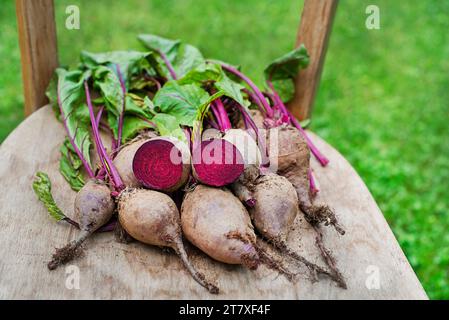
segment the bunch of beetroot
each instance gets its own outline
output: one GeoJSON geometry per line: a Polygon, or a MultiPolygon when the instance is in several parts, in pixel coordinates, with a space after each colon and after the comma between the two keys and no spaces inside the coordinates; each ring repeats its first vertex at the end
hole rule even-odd
{"type": "Polygon", "coordinates": [[[48,267],[54,269],[78,256],[84,241],[95,232],[115,230],[121,239],[134,239],[150,245],[173,248],[195,280],[214,294],[219,289],[191,264],[184,247],[184,238],[212,258],[223,263],[239,264],[253,270],[263,263],[293,280],[294,275],[281,260],[274,257],[259,244],[260,240],[268,242],[279,253],[307,267],[313,276],[320,274],[329,277],[345,288],[345,283],[330,253],[323,245],[319,223],[332,224],[340,234],[344,233],[331,209],[313,203],[313,195],[317,192],[310,167],[310,152],[325,166],[328,161],[309,140],[301,125],[289,112],[284,103],[292,98],[293,80],[299,69],[308,66],[308,55],[303,46],[274,61],[265,70],[266,90],[261,90],[237,68],[219,61],[204,59],[199,50],[188,44],[151,35],[140,35],[139,39],[149,51],[120,51],[101,53],[82,52],[80,65],[74,70],[57,69],[55,80],[49,87],[48,94],[58,118],[64,125],[67,136],[61,148],[60,171],[77,195],[74,206],[78,221],[74,221],[61,212],[52,198],[50,181],[44,173],[38,173],[33,188],[54,219],[67,221],[80,229],[79,237],[54,253],[48,267]],[[288,247],[287,241],[292,223],[298,215],[303,215],[317,232],[317,242],[329,269],[317,266],[288,247]],[[92,158],[98,159],[94,166],[92,158]]]}

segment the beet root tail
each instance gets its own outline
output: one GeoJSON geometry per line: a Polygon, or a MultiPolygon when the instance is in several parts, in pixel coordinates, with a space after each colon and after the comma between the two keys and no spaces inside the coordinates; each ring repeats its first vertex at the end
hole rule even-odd
{"type": "Polygon", "coordinates": [[[294,281],[296,275],[294,274],[285,267],[282,263],[282,262],[276,259],[272,256],[265,250],[256,244],[255,247],[259,256],[260,262],[264,264],[269,268],[278,272],[286,277],[290,282],[294,281]]]}
{"type": "Polygon", "coordinates": [[[345,231],[339,223],[335,214],[333,210],[327,206],[323,205],[313,205],[302,208],[305,214],[306,220],[313,226],[317,226],[322,223],[327,226],[331,224],[340,235],[344,235],[345,231]]]}
{"type": "Polygon", "coordinates": [[[339,286],[341,283],[341,279],[332,272],[330,272],[319,266],[311,262],[304,257],[295,252],[288,247],[285,243],[281,242],[274,242],[273,245],[282,253],[290,257],[306,266],[310,272],[314,281],[317,281],[317,276],[322,275],[326,276],[337,283],[339,286]]]}
{"type": "Polygon", "coordinates": [[[58,267],[71,261],[81,255],[82,251],[81,245],[87,238],[90,234],[90,232],[86,232],[82,232],[77,240],[72,241],[65,246],[61,248],[57,248],[55,252],[52,256],[52,260],[47,264],[48,270],[54,270],[58,267]]]}
{"type": "Polygon", "coordinates": [[[197,271],[188,258],[187,254],[182,243],[182,241],[179,242],[181,243],[177,243],[175,249],[176,252],[180,258],[184,266],[188,271],[194,279],[197,282],[202,286],[207,289],[210,293],[214,294],[218,294],[219,292],[219,288],[205,279],[207,278],[201,272],[197,271]]]}
{"type": "Polygon", "coordinates": [[[330,269],[333,276],[340,287],[344,289],[347,289],[347,285],[345,280],[343,276],[337,267],[335,259],[332,254],[331,251],[324,246],[323,237],[321,230],[316,226],[314,226],[314,230],[315,230],[317,234],[316,239],[316,244],[320,251],[323,258],[330,269]]]}

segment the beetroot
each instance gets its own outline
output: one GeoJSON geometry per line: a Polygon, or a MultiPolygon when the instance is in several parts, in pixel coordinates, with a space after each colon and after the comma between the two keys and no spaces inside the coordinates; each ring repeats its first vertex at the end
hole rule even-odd
{"type": "Polygon", "coordinates": [[[183,233],[188,240],[208,255],[216,260],[229,264],[236,264],[243,265],[250,269],[254,269],[263,263],[287,276],[290,279],[294,278],[292,274],[282,266],[280,262],[276,261],[266,252],[256,244],[256,236],[248,213],[239,200],[229,191],[225,189],[207,187],[209,186],[200,185],[187,193],[181,207],[181,222],[183,233]]]}
{"type": "Polygon", "coordinates": [[[342,287],[346,287],[345,282],[335,265],[331,272],[325,270],[319,266],[309,261],[289,248],[287,244],[287,239],[295,219],[299,213],[298,204],[298,198],[295,189],[289,181],[284,177],[271,173],[266,175],[261,176],[255,181],[252,195],[255,201],[255,205],[249,209],[256,230],[275,247],[281,252],[304,264],[312,273],[313,276],[320,274],[328,276],[342,287]]]}
{"type": "Polygon", "coordinates": [[[147,141],[144,139],[139,139],[127,145],[123,146],[115,158],[114,157],[113,163],[117,169],[118,172],[125,186],[132,188],[139,187],[142,185],[136,178],[132,169],[132,163],[136,152],[141,145],[147,141]]]}
{"type": "Polygon", "coordinates": [[[197,271],[191,264],[188,258],[183,244],[180,223],[180,219],[179,212],[174,201],[168,196],[162,193],[156,191],[140,189],[128,190],[121,194],[118,207],[120,223],[127,232],[134,238],[144,243],[152,245],[172,248],[178,255],[186,268],[197,282],[204,287],[211,293],[219,293],[219,288],[210,283],[206,280],[204,275],[197,271]]]}
{"type": "Polygon", "coordinates": [[[272,135],[278,133],[278,153],[277,157],[279,174],[286,177],[294,186],[298,195],[299,205],[309,223],[315,226],[321,223],[333,225],[338,232],[343,235],[345,233],[342,227],[340,226],[332,209],[325,205],[315,205],[312,201],[312,194],[310,184],[310,151],[304,138],[298,130],[290,126],[282,126],[277,130],[270,131],[270,140],[272,135]]]}
{"type": "Polygon", "coordinates": [[[136,152],[134,157],[132,166],[135,177],[142,185],[148,188],[165,192],[172,192],[178,189],[185,184],[189,176],[190,170],[190,153],[187,146],[182,142],[174,138],[158,137],[150,140],[142,144],[136,152]]]}
{"type": "Polygon", "coordinates": [[[201,183],[211,186],[219,187],[227,185],[235,181],[242,174],[245,165],[243,157],[235,145],[223,139],[211,139],[202,141],[193,151],[193,163],[192,167],[194,177],[201,183]]]}
{"type": "Polygon", "coordinates": [[[71,242],[61,249],[57,249],[51,260],[48,264],[48,268],[51,270],[56,269],[59,265],[64,264],[70,261],[80,253],[80,247],[85,240],[94,232],[109,221],[113,214],[115,208],[115,204],[110,194],[109,188],[102,182],[93,180],[89,180],[77,194],[75,200],[75,213],[78,217],[79,221],[79,227],[81,231],[77,239],[71,242]]]}

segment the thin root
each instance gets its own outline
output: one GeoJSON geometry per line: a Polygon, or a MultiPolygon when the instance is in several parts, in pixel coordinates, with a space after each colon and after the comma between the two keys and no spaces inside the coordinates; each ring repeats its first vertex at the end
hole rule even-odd
{"type": "Polygon", "coordinates": [[[79,236],[77,240],[72,241],[62,248],[57,248],[55,252],[52,257],[52,259],[47,265],[49,270],[54,270],[59,266],[67,263],[80,256],[82,252],[82,248],[81,246],[84,241],[90,236],[91,232],[86,231],[82,231],[79,236]]]}
{"type": "Polygon", "coordinates": [[[330,250],[329,250],[324,246],[323,237],[321,230],[316,226],[314,226],[314,230],[316,231],[317,235],[316,240],[316,244],[318,247],[321,253],[323,258],[330,269],[332,274],[339,286],[344,289],[347,289],[347,285],[345,281],[343,276],[336,265],[336,262],[330,250]]]}
{"type": "Polygon", "coordinates": [[[323,205],[316,206],[314,205],[303,209],[307,221],[313,226],[317,226],[321,223],[324,223],[326,226],[331,224],[340,235],[344,235],[345,231],[339,223],[333,210],[327,206],[323,205]]]}
{"type": "Polygon", "coordinates": [[[197,282],[202,286],[208,290],[211,294],[218,294],[219,292],[219,288],[215,285],[208,281],[205,276],[201,272],[197,271],[195,267],[193,266],[188,258],[187,254],[182,243],[183,242],[179,243],[176,243],[175,251],[177,253],[186,269],[187,269],[196,282],[197,282]]]}
{"type": "Polygon", "coordinates": [[[268,267],[273,270],[277,271],[281,274],[285,276],[290,282],[294,281],[296,275],[291,272],[284,267],[281,261],[278,260],[273,257],[265,250],[256,244],[254,244],[254,246],[259,256],[260,262],[265,264],[268,267]]]}
{"type": "Polygon", "coordinates": [[[52,257],[52,259],[47,265],[47,266],[49,270],[53,270],[57,268],[59,266],[67,263],[78,257],[82,254],[82,249],[80,245],[75,241],[68,243],[65,247],[59,248],[58,247],[52,257]]]}
{"type": "Polygon", "coordinates": [[[311,262],[304,257],[293,251],[288,247],[285,243],[276,241],[277,242],[272,242],[274,246],[283,253],[300,262],[307,267],[310,272],[312,277],[312,281],[314,282],[318,281],[318,275],[324,275],[328,277],[335,282],[340,285],[342,280],[336,276],[334,272],[330,272],[319,266],[311,262]]]}

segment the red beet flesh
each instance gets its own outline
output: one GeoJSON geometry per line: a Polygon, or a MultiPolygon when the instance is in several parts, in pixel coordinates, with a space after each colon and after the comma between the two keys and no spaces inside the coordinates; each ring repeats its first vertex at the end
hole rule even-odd
{"type": "Polygon", "coordinates": [[[133,160],[133,171],[138,181],[142,183],[145,187],[156,190],[167,191],[167,192],[176,190],[182,183],[184,179],[183,175],[184,165],[182,162],[182,155],[180,150],[170,141],[161,139],[154,139],[143,144],[137,151],[133,160]]]}
{"type": "Polygon", "coordinates": [[[211,186],[219,187],[227,185],[234,182],[242,173],[244,169],[244,160],[241,154],[233,144],[223,139],[213,139],[202,141],[200,146],[195,149],[193,153],[193,171],[195,178],[204,184],[211,186]]]}

